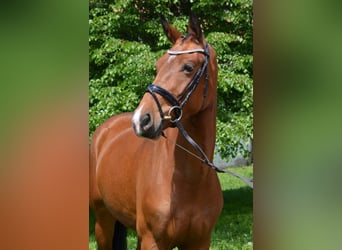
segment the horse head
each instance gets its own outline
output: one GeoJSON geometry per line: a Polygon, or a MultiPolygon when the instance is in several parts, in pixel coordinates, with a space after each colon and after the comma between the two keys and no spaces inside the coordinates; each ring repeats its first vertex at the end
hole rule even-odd
{"type": "Polygon", "coordinates": [[[133,114],[132,123],[136,135],[152,139],[158,138],[164,129],[172,126],[181,119],[187,119],[205,110],[208,106],[212,105],[214,99],[216,104],[216,90],[217,70],[216,55],[214,51],[207,43],[203,35],[197,18],[195,14],[191,12],[188,24],[188,33],[183,35],[174,27],[167,22],[164,17],[161,17],[162,26],[166,35],[173,45],[156,63],[157,74],[152,84],[148,86],[147,90],[133,114]]]}

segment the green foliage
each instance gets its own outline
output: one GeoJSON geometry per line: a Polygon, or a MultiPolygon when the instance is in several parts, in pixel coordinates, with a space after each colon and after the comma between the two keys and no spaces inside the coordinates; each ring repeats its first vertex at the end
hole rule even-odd
{"type": "Polygon", "coordinates": [[[155,75],[155,62],[170,46],[160,24],[159,15],[163,14],[176,28],[185,33],[189,12],[191,8],[198,16],[207,40],[216,50],[219,64],[218,91],[217,137],[217,148],[222,157],[231,158],[239,152],[247,156],[248,152],[246,146],[253,137],[253,90],[252,69],[253,65],[252,48],[252,0],[236,0],[214,1],[204,0],[187,2],[176,0],[171,1],[161,0],[144,1],[134,0],[124,1],[90,0],[89,23],[89,120],[90,134],[106,119],[115,114],[134,110],[145,90],[147,85],[151,83],[155,75]]]}

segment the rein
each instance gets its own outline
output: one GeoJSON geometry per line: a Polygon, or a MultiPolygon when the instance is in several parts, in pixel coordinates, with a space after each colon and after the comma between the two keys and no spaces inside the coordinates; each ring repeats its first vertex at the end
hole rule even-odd
{"type": "Polygon", "coordinates": [[[202,158],[188,150],[174,141],[170,139],[162,132],[162,136],[173,143],[180,148],[201,161],[218,172],[223,173],[227,173],[232,175],[240,179],[246,183],[249,187],[253,188],[253,180],[245,177],[241,175],[228,170],[224,170],[217,167],[210,161],[205,153],[201,148],[190,136],[186,131],[182,125],[180,121],[182,114],[182,110],[184,106],[188,101],[190,97],[196,88],[205,70],[206,72],[206,85],[204,89],[204,100],[202,106],[204,105],[205,99],[207,95],[208,87],[208,81],[209,77],[208,72],[208,59],[210,55],[208,44],[207,42],[205,49],[198,49],[179,51],[174,51],[168,50],[168,55],[178,55],[192,53],[203,53],[205,56],[205,60],[199,70],[188,85],[181,96],[178,100],[167,90],[159,86],[154,84],[150,84],[147,88],[146,92],[151,94],[157,105],[162,120],[168,120],[172,123],[173,127],[177,127],[185,139],[201,154],[202,158]],[[162,110],[161,105],[156,95],[158,94],[165,98],[172,106],[169,111],[167,116],[165,116],[162,110]],[[172,114],[174,114],[174,118],[172,118],[172,114]]]}
{"type": "Polygon", "coordinates": [[[200,153],[203,158],[202,158],[188,150],[184,147],[178,144],[174,141],[170,139],[162,132],[162,136],[166,139],[173,143],[178,147],[184,151],[185,151],[194,157],[198,159],[213,169],[217,172],[222,173],[227,173],[238,178],[244,182],[251,188],[253,189],[253,179],[248,178],[241,175],[237,173],[225,169],[225,170],[218,167],[214,165],[214,163],[210,161],[205,153],[200,147],[189,135],[184,128],[180,122],[181,121],[175,121],[176,125],[179,130],[185,139],[200,153]]]}

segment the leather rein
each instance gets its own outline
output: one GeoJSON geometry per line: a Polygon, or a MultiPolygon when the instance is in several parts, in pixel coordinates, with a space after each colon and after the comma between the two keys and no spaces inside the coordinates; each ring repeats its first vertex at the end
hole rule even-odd
{"type": "Polygon", "coordinates": [[[232,175],[240,179],[246,183],[249,187],[253,188],[253,180],[245,177],[237,173],[227,170],[220,169],[216,166],[210,161],[205,153],[201,148],[191,137],[186,131],[182,125],[180,121],[182,117],[182,110],[184,106],[189,100],[190,97],[195,90],[204,72],[206,73],[204,93],[204,100],[202,106],[204,105],[206,99],[208,88],[208,81],[209,77],[208,70],[208,63],[210,55],[208,43],[206,43],[205,49],[196,49],[180,51],[174,51],[168,50],[168,54],[177,56],[178,55],[192,53],[201,53],[205,55],[205,59],[201,67],[195,75],[184,91],[178,99],[178,100],[167,90],[159,86],[154,84],[150,84],[147,88],[146,92],[151,94],[157,105],[162,120],[169,120],[173,127],[177,127],[185,139],[200,153],[201,157],[193,153],[170,139],[162,132],[162,136],[172,142],[178,147],[195,157],[216,171],[222,173],[227,173],[232,175]],[[158,99],[156,94],[160,95],[168,101],[172,106],[169,111],[167,116],[165,116],[162,110],[161,105],[158,99]]]}

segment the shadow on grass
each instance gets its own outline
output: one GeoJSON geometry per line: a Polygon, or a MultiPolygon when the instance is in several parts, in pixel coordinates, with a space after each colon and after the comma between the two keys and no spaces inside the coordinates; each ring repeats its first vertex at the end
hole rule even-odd
{"type": "Polygon", "coordinates": [[[252,241],[253,237],[253,190],[248,187],[244,187],[236,189],[223,190],[224,204],[223,209],[212,235],[212,240],[211,249],[253,249],[252,241]]]}
{"type": "Polygon", "coordinates": [[[92,210],[89,207],[89,235],[94,235],[95,227],[95,216],[92,210]]]}
{"type": "Polygon", "coordinates": [[[224,203],[224,207],[228,206],[237,207],[241,207],[241,206],[251,211],[249,212],[252,212],[253,208],[253,190],[250,188],[246,186],[247,187],[242,187],[237,189],[233,189],[223,190],[224,203]]]}

